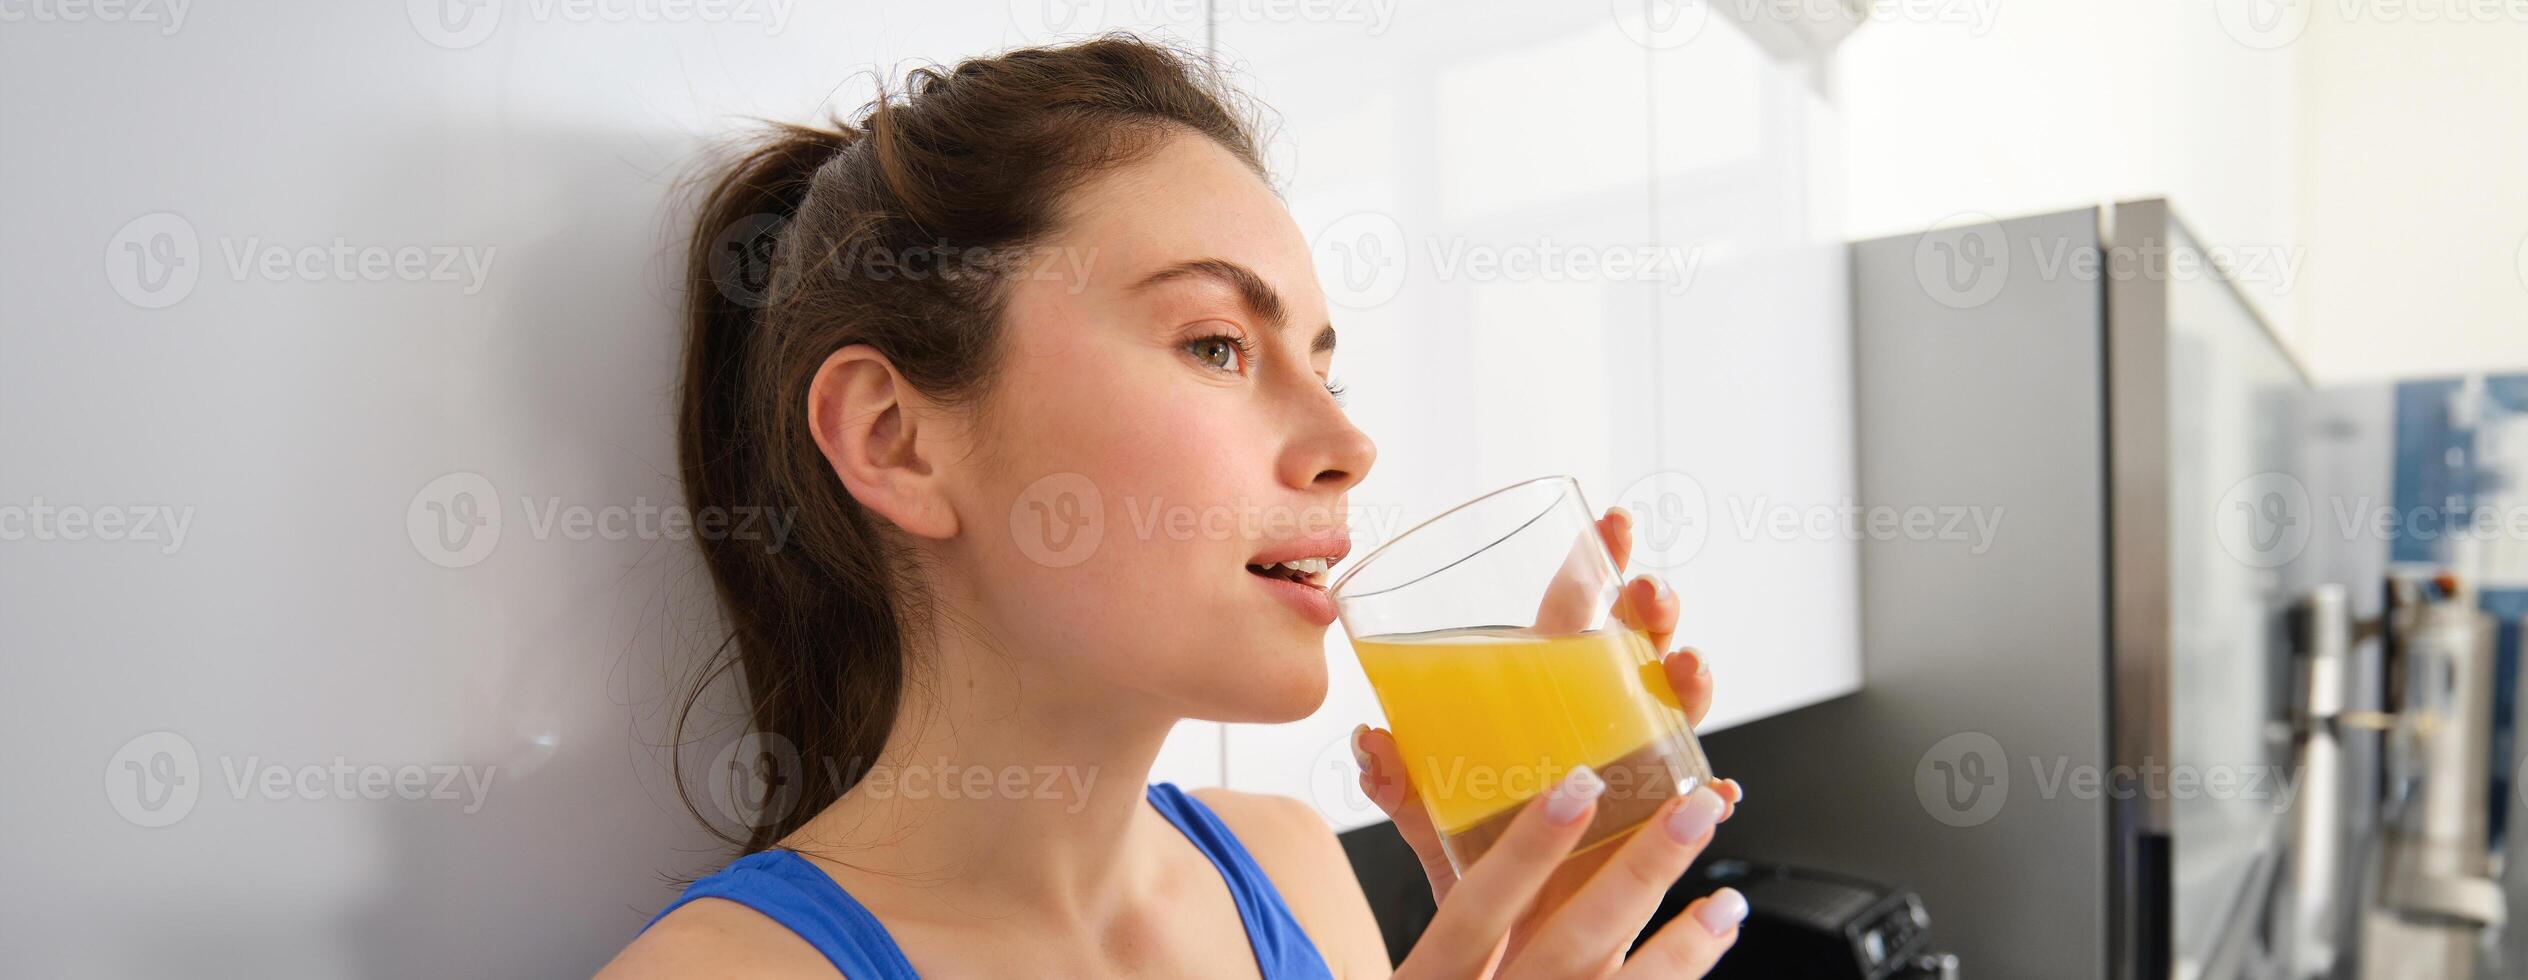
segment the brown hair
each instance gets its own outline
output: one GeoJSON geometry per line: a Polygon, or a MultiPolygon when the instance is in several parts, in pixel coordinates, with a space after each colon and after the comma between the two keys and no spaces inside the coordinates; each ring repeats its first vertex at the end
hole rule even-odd
{"type": "MultiPolygon", "coordinates": [[[[747,854],[770,847],[849,790],[886,742],[912,662],[907,644],[933,612],[906,569],[911,556],[887,526],[846,492],[813,441],[805,398],[813,376],[834,350],[870,344],[920,393],[972,418],[988,415],[1009,283],[972,255],[1006,256],[1041,242],[1056,226],[1065,192],[1156,147],[1171,132],[1206,135],[1264,175],[1251,125],[1207,64],[1194,55],[1122,33],[1068,45],[1028,48],[909,72],[901,98],[882,90],[853,123],[837,118],[826,127],[776,124],[707,179],[687,255],[687,322],[678,437],[681,477],[694,514],[784,514],[797,525],[782,546],[697,534],[728,630],[674,716],[677,745],[704,688],[733,668],[741,669],[751,729],[787,740],[799,759],[796,796],[760,815],[742,839],[712,829],[747,854]]],[[[679,763],[676,782],[687,809],[710,826],[686,786],[679,763]]]]}

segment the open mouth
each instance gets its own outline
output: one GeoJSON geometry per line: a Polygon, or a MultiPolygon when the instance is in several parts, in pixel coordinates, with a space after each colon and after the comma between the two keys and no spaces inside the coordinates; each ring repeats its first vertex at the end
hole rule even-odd
{"type": "Polygon", "coordinates": [[[1332,562],[1325,558],[1305,558],[1265,565],[1249,564],[1245,566],[1249,573],[1263,577],[1280,579],[1319,589],[1326,588],[1325,574],[1332,562]]]}

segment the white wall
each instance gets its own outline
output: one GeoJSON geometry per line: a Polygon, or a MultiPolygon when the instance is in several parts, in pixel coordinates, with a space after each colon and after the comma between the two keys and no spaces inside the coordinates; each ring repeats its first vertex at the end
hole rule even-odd
{"type": "Polygon", "coordinates": [[[2116,199],[2165,196],[2208,245],[2240,256],[2241,291],[2324,381],[2443,375],[2528,367],[2528,185],[2528,117],[2517,98],[2528,86],[2528,23],[2516,6],[2443,0],[2390,3],[2289,0],[2133,0],[2112,4],[1956,2],[1875,4],[1882,13],[1835,52],[1833,93],[1847,128],[1848,232],[1857,240],[1972,219],[2078,207],[2116,199]]]}
{"type": "MultiPolygon", "coordinates": [[[[1881,15],[1852,35],[1833,56],[1834,99],[1845,120],[1850,238],[1872,238],[1988,216],[2005,217],[2164,194],[2210,243],[2286,252],[2300,245],[2295,87],[2299,69],[2296,49],[2265,50],[2240,43],[2223,25],[2217,6],[2200,0],[2133,0],[2117,3],[1961,3],[1878,5],[1885,11],[1920,11],[1922,16],[1881,15]]],[[[2302,342],[2289,294],[2278,281],[2248,291],[2264,316],[2302,342]]]]}
{"type": "Polygon", "coordinates": [[[2320,3],[2297,42],[2308,60],[2304,97],[2306,178],[2299,210],[2311,252],[2309,287],[2301,296],[2320,373],[2343,379],[2441,376],[2528,369],[2528,105],[2528,5],[2510,4],[2508,17],[2466,20],[2424,14],[2494,8],[2443,0],[2401,5],[2320,3]]]}
{"type": "MultiPolygon", "coordinates": [[[[689,544],[659,536],[585,540],[535,530],[546,506],[616,513],[678,501],[671,436],[677,260],[666,194],[705,136],[866,97],[844,78],[868,66],[985,52],[1026,36],[1000,0],[788,6],[786,23],[614,23],[535,18],[528,7],[479,8],[451,34],[403,3],[198,4],[183,23],[23,19],[0,32],[0,450],[0,505],[22,522],[36,504],[81,508],[82,525],[0,542],[0,730],[9,744],[0,809],[9,886],[0,897],[0,970],[25,976],[566,976],[593,973],[672,892],[660,875],[703,872],[726,856],[685,814],[665,781],[663,699],[708,632],[708,596],[689,544]],[[446,249],[483,264],[480,280],[365,281],[329,270],[233,273],[230,255],[333,246],[446,249]],[[392,779],[398,767],[443,767],[488,781],[451,799],[394,799],[392,786],[328,786],[335,763],[392,779]],[[452,473],[480,474],[503,511],[499,531],[443,548],[435,505],[463,504],[452,473]],[[98,540],[91,509],[163,507],[190,518],[184,539],[98,540]],[[314,779],[269,799],[257,775],[312,767],[314,779]]],[[[1217,739],[1197,736],[1160,775],[1217,781],[1217,739]]]]}

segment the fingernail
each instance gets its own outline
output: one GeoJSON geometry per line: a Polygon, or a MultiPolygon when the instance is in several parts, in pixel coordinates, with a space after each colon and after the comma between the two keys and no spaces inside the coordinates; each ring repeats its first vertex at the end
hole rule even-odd
{"type": "Polygon", "coordinates": [[[1693,844],[1716,826],[1726,802],[1708,787],[1698,787],[1686,797],[1683,803],[1671,811],[1662,824],[1672,840],[1680,844],[1693,844]]]}
{"type": "Polygon", "coordinates": [[[1701,676],[1708,676],[1711,672],[1710,664],[1707,657],[1703,656],[1699,651],[1689,649],[1688,652],[1692,653],[1696,661],[1696,675],[1701,676]]]}
{"type": "Polygon", "coordinates": [[[1745,897],[1733,888],[1724,887],[1713,893],[1695,908],[1695,917],[1707,930],[1716,936],[1723,936],[1743,922],[1749,910],[1745,897]]]}
{"type": "Polygon", "coordinates": [[[1673,599],[1675,594],[1671,586],[1663,577],[1655,576],[1644,576],[1651,579],[1654,584],[1656,598],[1662,601],[1673,599]]]}
{"type": "Polygon", "coordinates": [[[1732,787],[1735,792],[1736,798],[1734,802],[1739,804],[1743,804],[1747,797],[1742,784],[1738,781],[1734,779],[1728,779],[1723,781],[1732,787]]]}
{"type": "Polygon", "coordinates": [[[1630,519],[1630,515],[1628,510],[1620,505],[1615,505],[1608,508],[1609,516],[1622,515],[1628,522],[1630,519]]]}
{"type": "Polygon", "coordinates": [[[1576,821],[1603,792],[1607,785],[1588,766],[1582,765],[1575,768],[1550,792],[1545,811],[1550,822],[1557,825],[1567,825],[1576,821]]]}
{"type": "Polygon", "coordinates": [[[1357,724],[1351,735],[1351,750],[1358,766],[1363,773],[1369,772],[1373,764],[1373,758],[1363,746],[1363,739],[1371,730],[1365,723],[1357,724]]]}

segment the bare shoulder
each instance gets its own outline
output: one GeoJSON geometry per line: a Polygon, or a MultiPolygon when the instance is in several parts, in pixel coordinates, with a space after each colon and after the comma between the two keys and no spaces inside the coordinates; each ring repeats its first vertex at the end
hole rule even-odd
{"type": "Polygon", "coordinates": [[[737,902],[704,897],[677,908],[640,935],[597,974],[597,980],[653,980],[657,978],[789,978],[831,980],[841,974],[823,954],[785,926],[737,902]]]}
{"type": "Polygon", "coordinates": [[[1334,831],[1315,808],[1295,798],[1205,786],[1188,791],[1216,813],[1252,855],[1339,975],[1348,979],[1386,976],[1392,971],[1374,915],[1334,831]]]}

